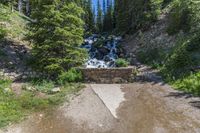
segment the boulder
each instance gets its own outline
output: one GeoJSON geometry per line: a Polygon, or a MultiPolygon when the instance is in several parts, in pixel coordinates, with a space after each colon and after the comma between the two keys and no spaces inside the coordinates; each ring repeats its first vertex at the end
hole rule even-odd
{"type": "Polygon", "coordinates": [[[56,87],[52,89],[51,92],[52,93],[57,93],[61,91],[60,87],[56,87]]]}

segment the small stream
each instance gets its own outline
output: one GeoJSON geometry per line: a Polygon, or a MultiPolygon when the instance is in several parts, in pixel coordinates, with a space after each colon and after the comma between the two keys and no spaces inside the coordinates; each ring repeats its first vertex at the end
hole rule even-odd
{"type": "Polygon", "coordinates": [[[106,36],[95,35],[95,34],[85,39],[83,45],[80,47],[87,49],[89,56],[89,58],[85,64],[85,67],[88,68],[111,68],[116,66],[115,63],[116,59],[120,57],[119,56],[121,52],[119,48],[120,47],[119,44],[122,38],[121,37],[117,37],[113,35],[108,36],[104,37],[106,36]]]}

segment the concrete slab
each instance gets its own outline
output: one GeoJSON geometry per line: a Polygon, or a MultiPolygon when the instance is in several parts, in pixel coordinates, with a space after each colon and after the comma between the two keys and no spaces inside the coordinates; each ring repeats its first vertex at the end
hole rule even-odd
{"type": "Polygon", "coordinates": [[[110,111],[112,115],[116,118],[118,118],[117,115],[117,109],[124,100],[125,102],[124,93],[121,89],[121,85],[119,84],[91,84],[91,87],[96,94],[102,101],[105,105],[110,111]]]}

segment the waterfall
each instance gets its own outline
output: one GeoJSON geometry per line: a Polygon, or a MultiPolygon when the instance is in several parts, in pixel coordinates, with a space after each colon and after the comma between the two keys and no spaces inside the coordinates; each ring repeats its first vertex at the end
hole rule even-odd
{"type": "Polygon", "coordinates": [[[104,37],[97,35],[92,35],[84,40],[84,44],[81,47],[86,49],[88,51],[89,57],[89,58],[85,64],[85,67],[88,68],[110,68],[115,67],[115,61],[118,57],[118,46],[121,39],[121,37],[117,37],[112,35],[113,36],[104,37]],[[103,42],[100,44],[96,45],[96,44],[100,39],[103,42]]]}

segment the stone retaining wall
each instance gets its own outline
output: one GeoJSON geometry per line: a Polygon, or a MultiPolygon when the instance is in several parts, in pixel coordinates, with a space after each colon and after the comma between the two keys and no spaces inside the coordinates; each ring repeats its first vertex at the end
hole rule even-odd
{"type": "Polygon", "coordinates": [[[84,82],[89,83],[120,83],[124,83],[133,82],[136,72],[136,68],[134,67],[129,67],[125,68],[93,68],[79,68],[83,74],[84,82]]]}

